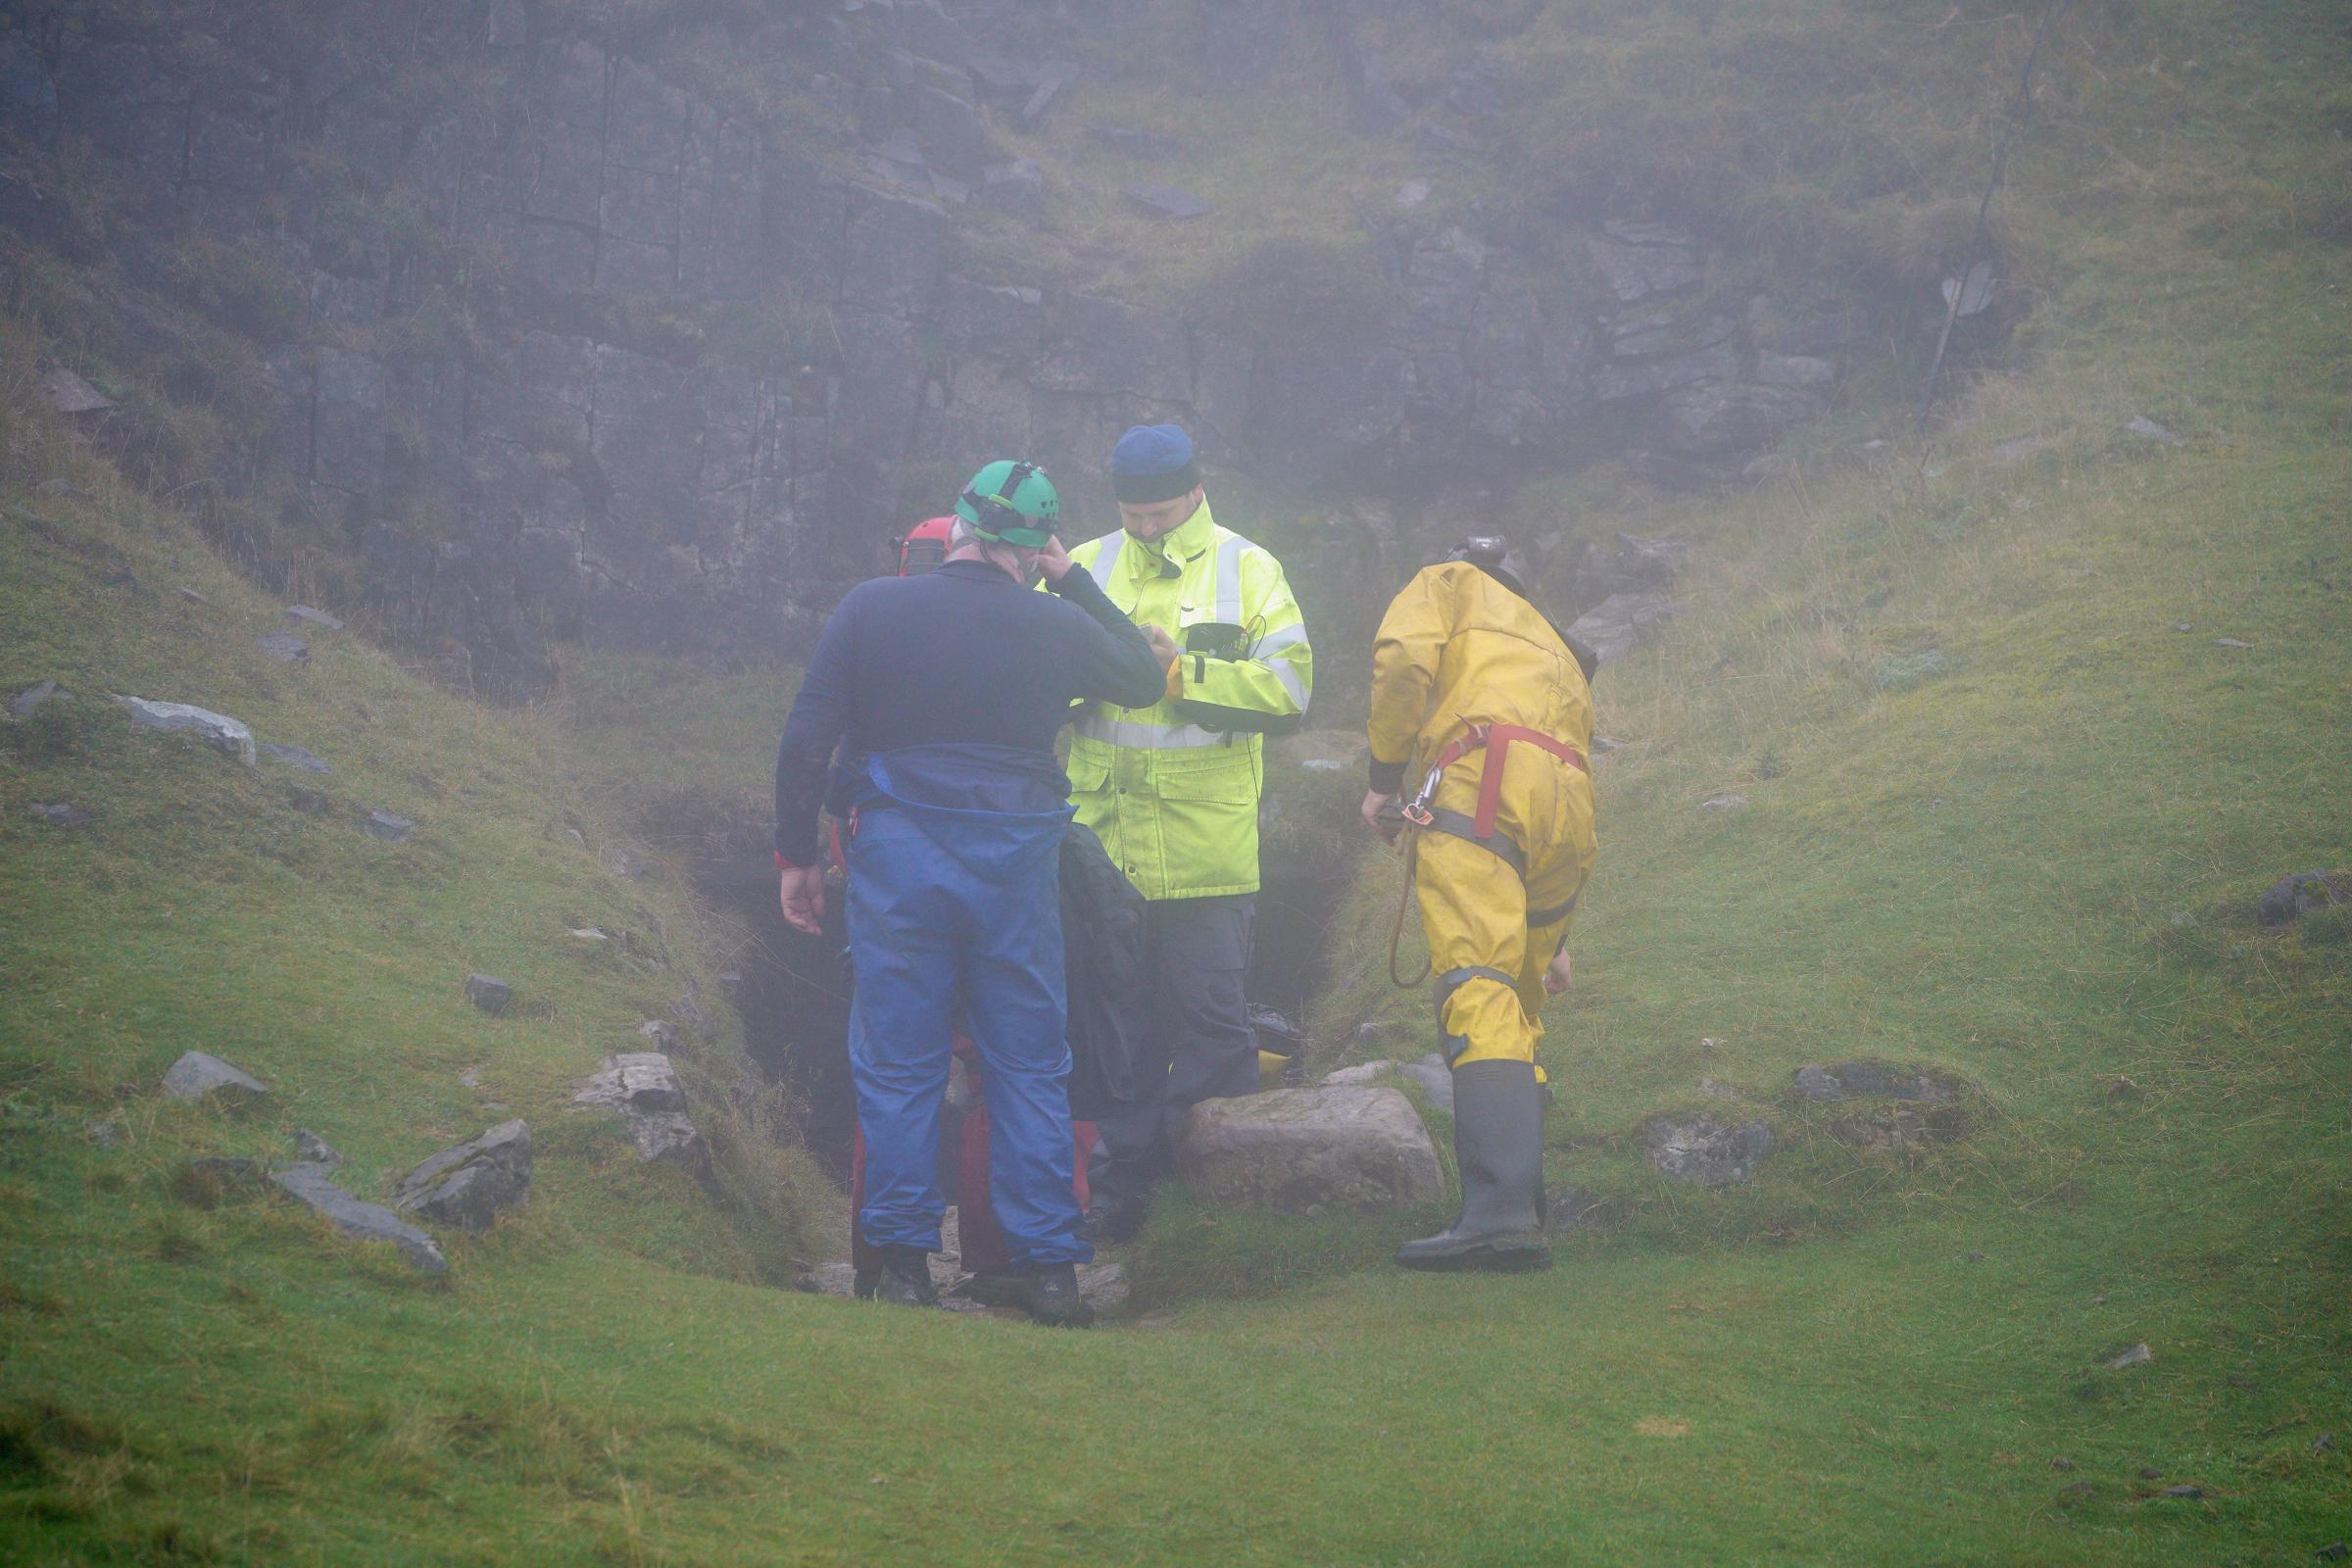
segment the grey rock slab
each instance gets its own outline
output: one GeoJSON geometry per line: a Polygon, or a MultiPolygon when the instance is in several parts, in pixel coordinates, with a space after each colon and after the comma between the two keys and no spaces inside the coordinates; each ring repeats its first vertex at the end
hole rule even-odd
{"type": "Polygon", "coordinates": [[[198,1101],[223,1091],[255,1095],[268,1094],[267,1086],[228,1062],[204,1053],[191,1051],[182,1054],[168,1070],[162,1082],[163,1091],[173,1098],[185,1101],[198,1101]]]}
{"type": "Polygon", "coordinates": [[[2140,438],[2164,444],[2180,444],[2183,438],[2163,424],[2143,416],[2135,416],[2125,426],[2128,432],[2140,438]]]}
{"type": "Polygon", "coordinates": [[[1452,1114],[1454,1107],[1454,1086],[1450,1070],[1441,1053],[1430,1053],[1415,1061],[1403,1064],[1399,1070],[1403,1076],[1419,1084],[1429,1094],[1434,1108],[1452,1114]]]}
{"type": "Polygon", "coordinates": [[[183,600],[191,604],[209,607],[213,603],[208,597],[189,587],[179,586],[176,591],[183,600]]]}
{"type": "Polygon", "coordinates": [[[681,1110],[628,1115],[628,1130],[641,1158],[647,1162],[662,1161],[697,1169],[708,1162],[709,1149],[690,1117],[681,1110]]]}
{"type": "Polygon", "coordinates": [[[1124,1307],[1132,1292],[1122,1265],[1113,1262],[1081,1265],[1075,1270],[1080,1297],[1099,1314],[1107,1314],[1124,1307]]]}
{"type": "Polygon", "coordinates": [[[2256,917],[2262,925],[2280,928],[2308,913],[2352,903],[2352,870],[2329,872],[2314,870],[2281,877],[2256,900],[2256,917]]]}
{"type": "Polygon", "coordinates": [[[478,1008],[493,1015],[503,1015],[513,1004],[514,990],[507,982],[479,972],[467,973],[464,984],[465,994],[478,1008]]]}
{"type": "Polygon", "coordinates": [[[2108,1359],[2105,1364],[2109,1369],[2120,1370],[2150,1363],[2154,1358],[2150,1348],[2144,1341],[2133,1345],[2108,1359]]]}
{"type": "Polygon", "coordinates": [[[527,1125],[517,1118],[494,1126],[475,1139],[446,1149],[416,1165],[399,1183],[394,1201],[395,1208],[478,1233],[487,1229],[497,1215],[525,1201],[531,1181],[532,1148],[527,1125]]]}
{"type": "Polygon", "coordinates": [[[1041,166],[1033,159],[1023,157],[987,167],[981,173],[981,191],[988,210],[1022,219],[1036,219],[1044,215],[1044,180],[1041,166]]]}
{"type": "Polygon", "coordinates": [[[72,693],[64,689],[53,679],[45,679],[19,693],[8,704],[8,713],[15,718],[27,717],[45,704],[52,701],[72,701],[72,693]]]}
{"type": "Polygon", "coordinates": [[[288,619],[316,626],[327,630],[343,630],[345,622],[331,614],[311,607],[298,605],[285,608],[283,614],[288,619]]]}
{"type": "Polygon", "coordinates": [[[1020,120],[1024,127],[1034,126],[1060,102],[1075,84],[1081,73],[1078,65],[1065,63],[1055,68],[1053,74],[1040,83],[1020,110],[1020,120]]]}
{"type": "Polygon", "coordinates": [[[156,701],[135,697],[118,697],[136,727],[168,732],[186,731],[195,733],[209,745],[226,755],[236,756],[249,766],[256,763],[256,746],[250,729],[239,720],[190,705],[156,701]]]}
{"type": "Polygon", "coordinates": [[[682,1054],[683,1039],[675,1025],[665,1020],[648,1020],[640,1025],[638,1033],[651,1051],[666,1055],[682,1054]]]}
{"type": "Polygon", "coordinates": [[[306,1129],[297,1129],[294,1135],[298,1161],[329,1167],[337,1167],[345,1163],[345,1156],[331,1145],[315,1133],[306,1129]]]}
{"type": "Polygon", "coordinates": [[[401,1219],[391,1208],[358,1199],[335,1186],[323,1165],[304,1163],[274,1173],[271,1179],[281,1189],[326,1218],[344,1234],[359,1240],[393,1244],[413,1266],[426,1273],[445,1273],[448,1262],[431,1237],[401,1219]]]}
{"type": "Polygon", "coordinates": [[[258,752],[305,772],[323,774],[331,772],[330,765],[300,745],[284,743],[259,743],[258,752]]]}
{"type": "Polygon", "coordinates": [[[1701,261],[1694,249],[1680,245],[1628,244],[1614,240],[1591,239],[1587,241],[1587,255],[1617,302],[1631,304],[1655,295],[1679,292],[1696,286],[1704,276],[1701,261]]]}
{"type": "Polygon", "coordinates": [[[381,809],[372,811],[362,822],[363,830],[371,836],[388,843],[399,843],[410,837],[416,825],[414,820],[381,809]]]}
{"type": "Polygon", "coordinates": [[[1194,1187],[1212,1200],[1302,1213],[1334,1208],[1369,1211],[1437,1201],[1445,1190],[1436,1149],[1408,1099],[1392,1089],[1347,1086],[1292,1089],[1200,1102],[1188,1112],[1175,1140],[1177,1166],[1194,1187]]]}
{"type": "Polygon", "coordinates": [[[1321,1080],[1322,1085],[1343,1087],[1374,1085],[1386,1075],[1401,1071],[1402,1063],[1395,1060],[1381,1059],[1337,1069],[1325,1075],[1321,1080]]]}
{"type": "Polygon", "coordinates": [[[2214,639],[2214,646],[2227,649],[2241,650],[2248,650],[2256,646],[2251,642],[2235,638],[2225,637],[2214,639]]]}
{"type": "Polygon", "coordinates": [[[1958,1093],[1955,1083],[1931,1073],[1876,1061],[1849,1061],[1826,1065],[1811,1065],[1796,1070],[1793,1087],[1802,1098],[1818,1102],[1836,1102],[1857,1098],[1872,1098],[1938,1103],[1951,1102],[1958,1093]]]}
{"type": "Polygon", "coordinates": [[[271,632],[257,637],[257,645],[264,654],[272,659],[287,662],[306,662],[311,654],[306,638],[290,632],[271,632]]]}
{"type": "Polygon", "coordinates": [[[687,1102],[674,1066],[668,1057],[657,1052],[620,1053],[605,1058],[602,1069],[578,1089],[574,1097],[576,1103],[609,1107],[630,1112],[645,1113],[684,1111],[687,1102]]]}
{"type": "Polygon", "coordinates": [[[1591,647],[1603,664],[1624,656],[1656,627],[1673,618],[1678,607],[1657,593],[1614,593],[1579,617],[1569,628],[1569,634],[1591,647]]]}
{"type": "Polygon", "coordinates": [[[1904,1150],[1917,1148],[1938,1138],[1939,1127],[1927,1117],[1911,1110],[1891,1110],[1846,1119],[1831,1127],[1832,1136],[1852,1147],[1877,1150],[1904,1150]]]}
{"type": "Polygon", "coordinates": [[[1159,219],[1182,220],[1206,216],[1212,209],[1205,200],[1183,188],[1159,181],[1136,181],[1125,186],[1121,193],[1131,205],[1147,216],[1159,219]]]}
{"type": "Polygon", "coordinates": [[[95,820],[93,814],[80,807],[65,803],[36,803],[29,804],[28,811],[33,817],[51,826],[71,829],[88,826],[95,820]]]}
{"type": "Polygon", "coordinates": [[[1745,808],[1749,803],[1748,797],[1743,793],[1731,792],[1717,795],[1701,802],[1699,809],[1723,812],[1735,811],[1745,808]]]}
{"type": "Polygon", "coordinates": [[[1652,1167],[1671,1179],[1709,1188],[1751,1182],[1771,1143],[1770,1127],[1760,1119],[1729,1124],[1704,1115],[1693,1118],[1652,1117],[1644,1127],[1645,1156],[1652,1167]]]}
{"type": "Polygon", "coordinates": [[[117,404],[67,368],[53,366],[41,371],[39,377],[43,398],[58,412],[69,416],[100,413],[114,409],[117,404]]]}

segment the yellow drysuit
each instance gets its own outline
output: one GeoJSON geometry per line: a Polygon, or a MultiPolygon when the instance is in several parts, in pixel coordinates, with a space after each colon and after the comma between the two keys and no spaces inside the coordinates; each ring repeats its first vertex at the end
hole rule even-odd
{"type": "MultiPolygon", "coordinates": [[[[1418,901],[1438,987],[1439,1016],[1450,1066],[1487,1058],[1533,1062],[1542,1033],[1543,974],[1567,933],[1576,898],[1594,859],[1593,802],[1589,772],[1530,743],[1506,749],[1494,837],[1484,842],[1432,828],[1417,829],[1418,901]]],[[[1448,562],[1423,569],[1392,603],[1376,634],[1369,738],[1375,765],[1404,763],[1403,790],[1408,800],[1441,750],[1478,724],[1523,725],[1589,757],[1592,706],[1583,670],[1558,632],[1530,603],[1469,562],[1448,562]]],[[[1432,801],[1439,822],[1465,831],[1475,813],[1489,754],[1481,749],[1449,764],[1432,801]]]]}

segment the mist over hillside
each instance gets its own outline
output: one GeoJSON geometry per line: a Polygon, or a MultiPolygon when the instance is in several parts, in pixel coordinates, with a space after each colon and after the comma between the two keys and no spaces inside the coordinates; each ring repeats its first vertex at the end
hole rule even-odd
{"type": "MultiPolygon", "coordinates": [[[[150,483],[197,505],[213,534],[266,574],[310,585],[470,689],[511,701],[548,689],[556,641],[763,660],[792,656],[842,587],[876,568],[883,538],[938,509],[978,460],[1017,451],[1062,475],[1078,529],[1107,527],[1104,453],[1130,422],[1180,418],[1266,542],[1304,556],[1312,607],[1360,617],[1377,584],[1446,531],[1503,521],[1526,479],[1613,458],[1671,489],[1748,483],[1774,470],[1766,448],[1846,404],[1856,379],[1915,377],[1944,318],[1943,281],[1983,262],[1957,345],[1966,365],[2028,313],[2034,285],[1998,240],[1976,255],[1975,203],[2024,34],[1999,21],[1902,5],[1838,21],[1820,4],[1716,8],[1355,5],[710,4],[86,4],[18,6],[0,39],[14,174],[5,191],[10,290],[51,331],[55,358],[119,403],[112,440],[150,483]]],[[[1527,519],[1574,610],[1606,593],[1585,519],[1527,519]]],[[[2078,27],[2124,26],[2086,6],[2078,27]]]]}
{"type": "Polygon", "coordinates": [[[1791,0],[10,0],[0,20],[0,1562],[1454,1562],[2303,1564],[2352,1553],[2352,31],[2336,2],[1791,0]],[[1359,821],[1371,628],[1400,583],[1466,533],[1507,533],[1545,611],[1600,649],[1591,759],[1601,852],[1576,910],[1573,986],[1544,1008],[1546,1274],[1442,1278],[1389,1264],[1450,1209],[1421,1191],[1380,1207],[1164,1183],[1143,1233],[1088,1267],[1096,1333],[851,1300],[842,947],[782,923],[767,833],[777,736],[816,628],[990,458],[1045,462],[1075,540],[1116,528],[1107,451],[1145,419],[1196,435],[1218,517],[1279,557],[1314,637],[1307,727],[1266,748],[1258,934],[1248,989],[1304,1036],[1292,1080],[1385,1097],[1449,1192],[1451,1105],[1400,875],[1359,821]]]}

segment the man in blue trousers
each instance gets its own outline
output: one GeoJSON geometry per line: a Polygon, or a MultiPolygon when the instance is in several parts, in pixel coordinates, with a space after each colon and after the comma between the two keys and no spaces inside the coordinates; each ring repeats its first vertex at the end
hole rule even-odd
{"type": "Polygon", "coordinates": [[[1039,1322],[1085,1327],[1092,1315],[1076,1294],[1075,1264],[1091,1258],[1074,1200],[1062,945],[1057,893],[1058,846],[1071,812],[1054,740],[1078,700],[1140,706],[1159,699],[1175,650],[1147,638],[1068,558],[1054,535],[1059,502],[1049,476],[1033,464],[1002,461],[983,466],[962,493],[946,564],[923,576],[876,579],[853,589],[824,626],[778,747],[775,842],[784,917],[799,931],[820,933],[825,886],[816,831],[820,804],[849,823],[847,921],[856,979],[849,1049],[866,1155],[860,1234],[883,1257],[877,1299],[917,1306],[936,1303],[926,1254],[939,1249],[944,1202],[935,1178],[940,1116],[957,1009],[982,1059],[991,1129],[991,1203],[1020,1278],[1020,1301],[1039,1322]],[[1054,595],[1024,592],[1041,575],[1054,595]]]}

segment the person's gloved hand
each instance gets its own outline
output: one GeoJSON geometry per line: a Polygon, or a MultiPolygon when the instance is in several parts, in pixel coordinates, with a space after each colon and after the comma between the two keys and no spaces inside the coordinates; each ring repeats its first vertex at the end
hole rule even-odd
{"type": "Polygon", "coordinates": [[[1360,815],[1365,822],[1385,843],[1395,845],[1404,823],[1399,815],[1383,815],[1384,810],[1395,799],[1395,795],[1376,791],[1368,791],[1360,805],[1360,815]]]}
{"type": "Polygon", "coordinates": [[[1556,996],[1562,994],[1570,987],[1572,980],[1572,962],[1568,950],[1563,946],[1547,966],[1543,977],[1543,983],[1546,994],[1556,996]]]}

